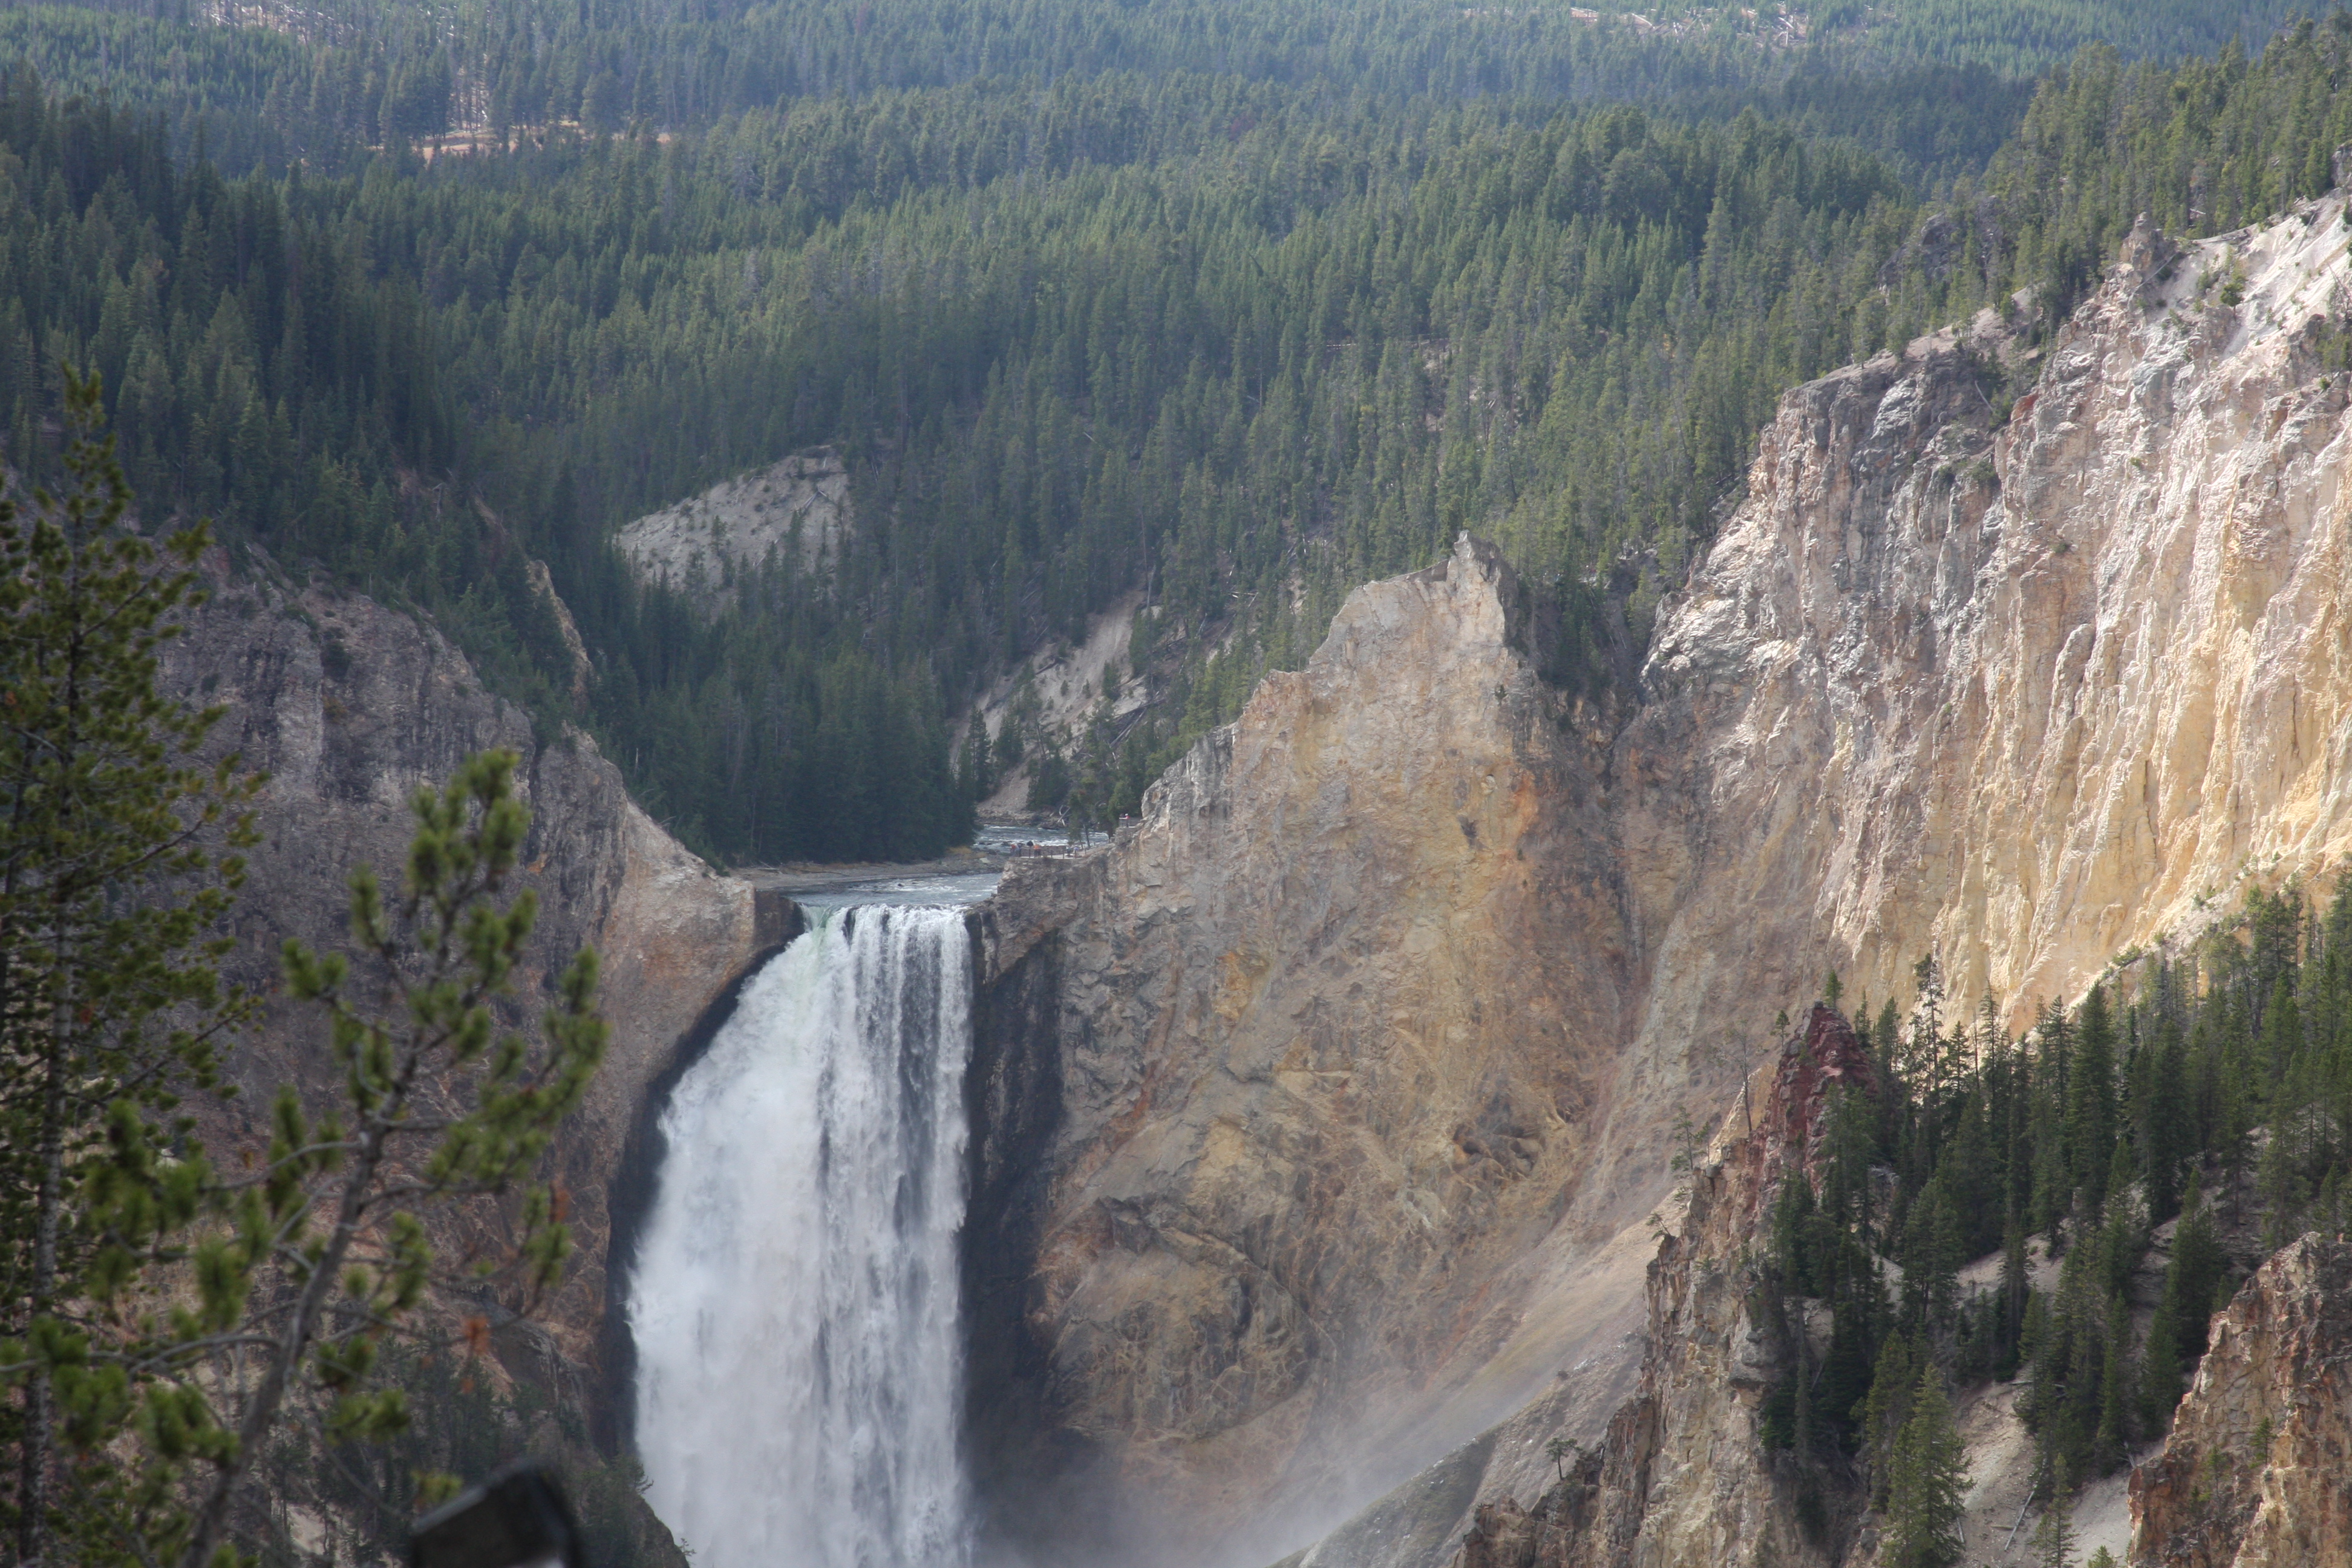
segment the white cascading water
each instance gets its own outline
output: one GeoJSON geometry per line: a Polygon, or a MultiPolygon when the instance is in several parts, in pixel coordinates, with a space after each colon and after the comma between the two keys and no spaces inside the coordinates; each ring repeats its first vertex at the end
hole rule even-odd
{"type": "Polygon", "coordinates": [[[871,907],[829,913],[752,978],[705,1057],[682,1077],[660,1121],[667,1151],[632,1281],[630,1321],[637,1353],[636,1437],[653,1508],[691,1551],[697,1568],[954,1568],[971,1556],[958,1436],[961,1395],[957,1237],[965,1205],[962,1079],[970,1047],[970,950],[960,910],[871,907]]]}

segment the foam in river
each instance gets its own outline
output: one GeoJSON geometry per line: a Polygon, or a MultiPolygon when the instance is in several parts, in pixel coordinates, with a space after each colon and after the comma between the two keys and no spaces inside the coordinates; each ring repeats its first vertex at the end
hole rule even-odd
{"type": "Polygon", "coordinates": [[[970,1560],[968,1510],[957,1442],[962,1393],[956,1242],[964,1210],[963,1073],[970,1048],[970,950],[959,910],[870,907],[832,911],[752,978],[705,1057],[682,1077],[660,1121],[667,1150],[632,1280],[630,1323],[637,1352],[636,1439],[655,1510],[691,1551],[696,1568],[955,1568],[970,1560]]]}

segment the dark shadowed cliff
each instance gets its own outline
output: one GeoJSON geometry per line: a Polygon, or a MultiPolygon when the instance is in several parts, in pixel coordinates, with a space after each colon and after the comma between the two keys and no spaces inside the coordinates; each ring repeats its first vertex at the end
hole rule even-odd
{"type": "MultiPolygon", "coordinates": [[[[261,835],[237,914],[236,978],[272,988],[279,943],[292,936],[322,949],[343,944],[349,869],[363,860],[396,879],[412,829],[407,800],[418,787],[438,784],[463,757],[492,746],[516,749],[532,823],[524,880],[541,892],[541,920],[516,990],[527,1008],[583,944],[603,953],[603,1007],[614,1027],[604,1066],[555,1154],[579,1245],[564,1287],[543,1321],[553,1362],[529,1373],[574,1380],[562,1392],[586,1402],[600,1356],[614,1191],[648,1092],[699,1016],[756,956],[785,938],[792,908],[709,868],[678,846],[627,796],[617,773],[575,729],[542,740],[522,710],[486,691],[464,657],[433,628],[362,595],[295,586],[269,569],[233,575],[218,553],[209,562],[212,597],[168,647],[166,683],[228,708],[212,743],[271,776],[257,813],[261,835]]],[[[319,1019],[273,1005],[263,1029],[231,1058],[230,1073],[247,1092],[219,1113],[215,1142],[256,1135],[276,1083],[331,1091],[337,1081],[319,1019]]]]}

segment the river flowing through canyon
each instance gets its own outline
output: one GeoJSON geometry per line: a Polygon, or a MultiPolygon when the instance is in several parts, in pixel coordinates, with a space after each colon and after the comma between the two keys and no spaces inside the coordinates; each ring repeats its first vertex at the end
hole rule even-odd
{"type": "Polygon", "coordinates": [[[969,1508],[958,1443],[963,1391],[956,1242],[965,1208],[963,1074],[971,1046],[971,951],[961,909],[868,904],[828,910],[746,985],[734,1014],[677,1087],[660,1123],[667,1152],[635,1275],[630,1320],[637,1354],[637,1444],[653,1507],[706,1568],[950,1568],[970,1559],[969,1508]]]}

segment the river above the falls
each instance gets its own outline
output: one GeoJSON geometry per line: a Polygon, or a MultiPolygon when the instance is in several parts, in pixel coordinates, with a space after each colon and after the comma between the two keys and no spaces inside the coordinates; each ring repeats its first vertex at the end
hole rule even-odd
{"type": "Polygon", "coordinates": [[[811,913],[869,904],[939,906],[968,906],[993,893],[1007,862],[1023,855],[1067,853],[1072,845],[1061,830],[1011,825],[982,825],[971,846],[932,861],[919,863],[759,868],[738,873],[760,887],[782,891],[811,913]]]}

